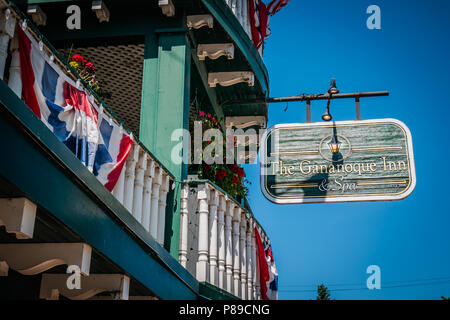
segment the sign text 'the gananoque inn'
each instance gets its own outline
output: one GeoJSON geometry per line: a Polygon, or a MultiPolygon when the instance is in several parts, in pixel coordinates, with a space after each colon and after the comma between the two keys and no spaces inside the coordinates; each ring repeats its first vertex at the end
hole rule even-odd
{"type": "Polygon", "coordinates": [[[261,157],[261,185],[263,193],[269,200],[280,204],[299,203],[398,200],[408,196],[414,189],[416,181],[411,135],[409,130],[402,122],[392,119],[378,119],[374,120],[289,124],[281,124],[268,129],[262,140],[261,157]]]}

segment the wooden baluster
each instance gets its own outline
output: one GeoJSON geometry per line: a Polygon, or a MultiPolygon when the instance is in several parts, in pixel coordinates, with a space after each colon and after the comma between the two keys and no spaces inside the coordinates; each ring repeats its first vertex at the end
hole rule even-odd
{"type": "Polygon", "coordinates": [[[248,227],[246,231],[246,247],[247,269],[247,299],[249,300],[253,300],[252,289],[253,284],[252,281],[252,274],[253,270],[252,263],[253,265],[252,246],[252,237],[253,219],[249,219],[249,223],[248,227]]]}
{"type": "Polygon", "coordinates": [[[161,246],[164,246],[165,224],[166,218],[166,212],[167,196],[169,189],[170,180],[168,175],[164,173],[162,180],[162,181],[159,200],[158,223],[157,238],[158,244],[159,242],[161,246]]]}
{"type": "Polygon", "coordinates": [[[241,297],[240,291],[241,287],[240,278],[240,244],[239,242],[240,230],[241,210],[238,206],[234,209],[233,222],[232,234],[233,250],[233,278],[234,296],[241,297]]]}
{"type": "Polygon", "coordinates": [[[247,261],[246,254],[246,235],[247,223],[247,219],[246,212],[242,211],[240,227],[240,239],[239,243],[240,251],[240,267],[241,289],[241,298],[244,300],[248,299],[247,298],[247,269],[246,265],[247,261]]]}
{"type": "Polygon", "coordinates": [[[133,195],[133,204],[132,213],[136,220],[141,224],[142,218],[143,191],[144,183],[144,174],[147,167],[147,159],[148,157],[144,150],[140,149],[139,158],[137,164],[135,172],[135,177],[133,195]]]}
{"type": "Polygon", "coordinates": [[[233,219],[235,205],[234,202],[227,198],[226,201],[227,205],[225,215],[225,259],[226,281],[226,288],[225,288],[228,292],[233,293],[233,270],[232,272],[233,264],[233,256],[232,233],[232,217],[233,219]]]}
{"type": "Polygon", "coordinates": [[[10,50],[12,57],[9,72],[9,76],[8,85],[13,92],[20,98],[22,97],[22,86],[20,68],[20,57],[18,44],[18,40],[17,35],[11,42],[10,50]]]}
{"type": "Polygon", "coordinates": [[[209,210],[209,254],[210,276],[210,283],[216,286],[218,285],[218,279],[217,256],[217,209],[219,200],[219,196],[218,191],[214,189],[210,191],[209,210]]]}
{"type": "Polygon", "coordinates": [[[232,11],[235,15],[237,14],[236,10],[237,4],[237,0],[231,0],[231,7],[232,11]]]}
{"type": "Polygon", "coordinates": [[[153,178],[155,171],[155,163],[151,158],[147,162],[147,168],[144,174],[144,186],[143,190],[142,209],[142,219],[141,223],[147,231],[150,231],[150,226],[151,204],[152,194],[153,178]]]}
{"type": "Polygon", "coordinates": [[[248,0],[244,0],[242,3],[242,24],[243,28],[247,34],[248,36],[249,34],[249,24],[248,7],[248,0]]]}
{"type": "Polygon", "coordinates": [[[242,25],[242,6],[243,8],[242,4],[243,0],[236,0],[236,16],[240,24],[242,25]]]}
{"type": "Polygon", "coordinates": [[[224,195],[220,194],[219,199],[219,205],[217,211],[217,215],[218,219],[217,222],[218,256],[218,285],[220,289],[225,289],[225,252],[226,248],[224,230],[224,213],[226,209],[226,199],[224,195]]]}
{"type": "Polygon", "coordinates": [[[124,204],[125,208],[127,208],[130,213],[132,212],[133,202],[134,183],[135,177],[135,170],[137,159],[138,161],[140,147],[138,145],[134,145],[127,159],[127,162],[125,176],[124,204]]]}
{"type": "Polygon", "coordinates": [[[255,230],[253,226],[251,231],[252,237],[251,243],[252,259],[252,295],[253,299],[257,300],[257,287],[256,289],[257,281],[257,268],[256,245],[255,230]]]}
{"type": "Polygon", "coordinates": [[[189,184],[184,184],[181,190],[180,211],[180,238],[179,257],[179,261],[182,266],[186,269],[187,263],[188,241],[188,206],[189,188],[189,184]]]}
{"type": "Polygon", "coordinates": [[[209,189],[206,184],[202,184],[197,187],[198,189],[197,193],[198,205],[198,257],[196,269],[196,275],[198,281],[209,281],[208,251],[208,230],[209,208],[208,204],[209,194],[209,189]]]}
{"type": "Polygon", "coordinates": [[[157,239],[158,222],[159,212],[159,206],[160,188],[162,181],[162,173],[163,173],[162,169],[158,167],[158,168],[155,169],[155,175],[153,179],[152,194],[151,206],[150,223],[150,232],[152,236],[156,239],[157,239]]]}

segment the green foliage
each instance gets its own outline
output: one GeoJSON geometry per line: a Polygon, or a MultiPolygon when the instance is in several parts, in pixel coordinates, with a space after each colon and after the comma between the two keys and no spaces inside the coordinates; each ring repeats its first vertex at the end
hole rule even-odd
{"type": "MultiPolygon", "coordinates": [[[[195,124],[201,123],[202,135],[209,129],[217,129],[220,134],[221,141],[213,137],[208,141],[202,141],[201,149],[193,149],[191,155],[191,163],[194,163],[194,154],[202,154],[207,147],[208,151],[212,150],[211,155],[216,160],[211,165],[204,162],[201,164],[190,164],[189,171],[198,175],[200,179],[207,179],[213,182],[236,199],[239,200],[247,195],[248,189],[245,185],[246,182],[244,170],[236,164],[226,164],[226,160],[227,150],[235,147],[235,137],[225,137],[220,127],[219,122],[215,117],[210,114],[203,111],[199,111],[195,115],[190,117],[190,128],[193,129],[195,124]],[[216,154],[216,146],[218,151],[222,154],[216,154]]],[[[191,137],[194,137],[194,133],[191,131],[191,137]]]]}
{"type": "Polygon", "coordinates": [[[331,300],[330,298],[330,294],[329,290],[324,284],[320,284],[317,289],[317,295],[316,300],[331,300]]]}

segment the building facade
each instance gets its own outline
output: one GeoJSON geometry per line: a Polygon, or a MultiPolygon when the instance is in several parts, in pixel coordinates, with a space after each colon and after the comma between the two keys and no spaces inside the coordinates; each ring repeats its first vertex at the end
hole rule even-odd
{"type": "Polygon", "coordinates": [[[270,240],[244,198],[231,195],[213,181],[196,176],[187,163],[173,161],[172,152],[181,142],[173,133],[180,129],[192,132],[190,118],[200,106],[202,111],[213,116],[223,130],[234,128],[264,129],[267,122],[268,75],[259,50],[253,45],[248,12],[248,1],[200,0],[118,1],[0,0],[0,135],[2,150],[0,161],[0,299],[261,299],[255,231],[267,245],[270,240]],[[58,94],[67,101],[66,89],[74,93],[82,106],[89,108],[79,114],[83,127],[76,118],[63,120],[79,129],[75,146],[70,144],[70,134],[61,140],[61,127],[55,124],[69,108],[58,109],[58,94]],[[70,61],[74,54],[89,58],[95,66],[95,76],[109,94],[102,94],[70,61]],[[115,155],[112,162],[89,162],[91,133],[95,139],[95,152],[102,148],[115,155]],[[81,273],[79,289],[75,279],[70,286],[69,276],[81,273]],[[34,99],[37,107],[44,101],[47,113],[33,109],[34,99]],[[115,150],[112,137],[115,133],[121,137],[115,150]],[[79,145],[87,150],[86,158],[79,154],[79,145]],[[78,141],[83,132],[87,130],[87,141],[78,141]],[[97,129],[90,132],[93,118],[97,129]],[[110,129],[107,140],[103,128],[110,129]]]}

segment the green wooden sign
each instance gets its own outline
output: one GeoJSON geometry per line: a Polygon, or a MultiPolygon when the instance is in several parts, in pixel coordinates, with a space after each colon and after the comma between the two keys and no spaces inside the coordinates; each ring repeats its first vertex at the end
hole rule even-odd
{"type": "Polygon", "coordinates": [[[367,201],[400,200],[410,195],[416,184],[415,170],[411,134],[406,125],[396,119],[378,119],[372,120],[291,124],[282,124],[269,128],[262,139],[261,154],[261,186],[263,194],[271,201],[282,204],[303,203],[367,201]]]}

